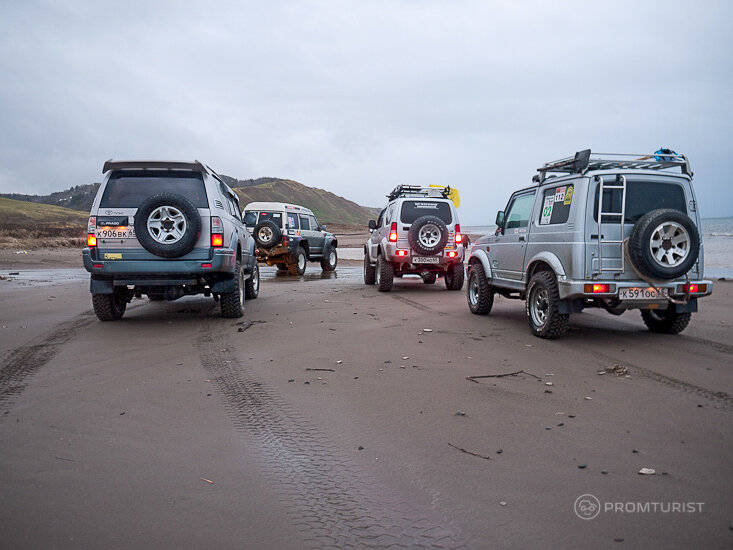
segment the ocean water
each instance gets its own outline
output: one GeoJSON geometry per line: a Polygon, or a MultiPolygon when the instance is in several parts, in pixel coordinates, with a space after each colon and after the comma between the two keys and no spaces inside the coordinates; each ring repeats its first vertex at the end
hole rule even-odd
{"type": "MultiPolygon", "coordinates": [[[[733,280],[733,217],[725,218],[710,218],[702,220],[704,255],[704,271],[705,277],[714,279],[723,277],[733,280]]],[[[474,235],[481,235],[492,234],[497,226],[462,226],[462,232],[474,235]]]]}

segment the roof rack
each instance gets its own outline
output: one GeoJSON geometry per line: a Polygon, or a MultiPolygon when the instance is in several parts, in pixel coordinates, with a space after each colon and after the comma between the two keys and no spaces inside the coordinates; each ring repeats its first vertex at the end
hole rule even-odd
{"type": "Polygon", "coordinates": [[[667,149],[661,149],[655,153],[649,154],[592,153],[590,149],[575,152],[574,156],[547,163],[537,169],[539,173],[533,177],[533,182],[542,183],[551,173],[574,174],[584,175],[587,171],[618,169],[641,169],[658,171],[677,168],[683,173],[692,177],[693,173],[688,160],[686,156],[667,149]]]}
{"type": "Polygon", "coordinates": [[[424,187],[413,185],[397,185],[387,196],[389,201],[395,200],[397,198],[410,196],[425,197],[448,198],[451,190],[450,186],[440,187],[424,187]]]}

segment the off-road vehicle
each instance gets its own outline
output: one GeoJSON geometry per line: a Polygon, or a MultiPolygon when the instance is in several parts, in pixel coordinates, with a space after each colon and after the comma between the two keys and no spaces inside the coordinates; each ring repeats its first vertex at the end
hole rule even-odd
{"type": "Polygon", "coordinates": [[[326,226],[319,224],[312,211],[302,206],[277,202],[253,202],[245,205],[244,216],[246,225],[252,233],[257,244],[256,255],[258,261],[272,265],[276,265],[279,270],[288,272],[293,275],[303,275],[306,269],[307,261],[319,262],[323,271],[334,271],[337,265],[337,252],[338,242],[334,235],[326,231],[326,226]]]}
{"type": "Polygon", "coordinates": [[[481,237],[472,247],[469,259],[467,298],[472,313],[486,315],[491,311],[495,294],[526,300],[526,313],[532,333],[542,338],[559,338],[567,331],[569,315],[589,307],[602,308],[617,316],[630,309],[639,309],[645,324],[653,332],[676,334],[685,329],[698,306],[698,298],[711,294],[713,283],[703,277],[703,250],[700,230],[700,217],[692,183],[693,174],[686,157],[665,149],[651,155],[595,154],[587,149],[567,158],[545,164],[533,178],[534,185],[513,193],[505,209],[497,214],[495,235],[481,237]]]}
{"type": "Polygon", "coordinates": [[[186,295],[203,294],[221,302],[221,316],[235,318],[243,314],[245,298],[256,298],[259,291],[259,270],[254,254],[255,245],[242,220],[237,196],[214,171],[200,162],[136,161],[109,161],[103,167],[104,179],[93,202],[88,225],[87,246],[83,251],[84,266],[91,274],[90,288],[94,310],[100,320],[109,321],[121,319],[131,298],[146,295],[152,300],[174,300],[186,295]]]}
{"type": "Polygon", "coordinates": [[[370,237],[364,247],[364,283],[370,285],[378,284],[378,291],[387,292],[393,288],[394,278],[410,274],[419,274],[426,284],[434,284],[439,276],[443,276],[447,290],[461,290],[464,280],[464,255],[463,236],[460,231],[460,226],[450,187],[424,187],[399,185],[387,197],[389,202],[376,220],[369,220],[370,237]]]}

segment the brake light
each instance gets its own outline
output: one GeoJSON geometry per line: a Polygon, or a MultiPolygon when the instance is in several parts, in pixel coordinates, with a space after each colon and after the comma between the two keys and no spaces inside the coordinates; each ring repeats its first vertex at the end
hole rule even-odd
{"type": "Polygon", "coordinates": [[[611,292],[609,284],[584,284],[584,293],[607,293],[611,292]]]}
{"type": "Polygon", "coordinates": [[[707,288],[707,284],[697,284],[693,283],[688,285],[681,285],[681,292],[685,293],[689,292],[690,294],[697,293],[702,293],[706,292],[707,288]]]}
{"type": "Polygon", "coordinates": [[[407,256],[407,251],[405,250],[398,250],[397,249],[396,254],[399,257],[403,257],[407,256]]]}
{"type": "Polygon", "coordinates": [[[97,239],[94,233],[88,233],[87,236],[87,246],[90,247],[96,247],[97,245],[97,239]]]}
{"type": "Polygon", "coordinates": [[[216,216],[211,218],[211,247],[222,247],[224,239],[223,230],[223,226],[222,222],[220,218],[216,216]]]}
{"type": "Polygon", "coordinates": [[[281,241],[281,245],[287,247],[289,243],[289,240],[287,236],[285,235],[283,235],[281,241]]]}
{"type": "Polygon", "coordinates": [[[101,263],[94,263],[93,265],[93,269],[94,268],[100,269],[103,268],[103,264],[101,263]]]}
{"type": "Polygon", "coordinates": [[[210,263],[202,263],[201,266],[203,268],[211,268],[212,266],[212,264],[210,263]]]}
{"type": "Polygon", "coordinates": [[[455,251],[449,251],[447,254],[447,255],[449,258],[453,258],[457,256],[457,252],[455,251]]]}
{"type": "Polygon", "coordinates": [[[389,241],[394,242],[398,241],[397,228],[397,224],[396,222],[392,222],[389,237],[389,241]]]}
{"type": "Polygon", "coordinates": [[[455,229],[455,243],[458,244],[462,243],[463,239],[462,235],[460,232],[460,224],[456,224],[455,229]]]}

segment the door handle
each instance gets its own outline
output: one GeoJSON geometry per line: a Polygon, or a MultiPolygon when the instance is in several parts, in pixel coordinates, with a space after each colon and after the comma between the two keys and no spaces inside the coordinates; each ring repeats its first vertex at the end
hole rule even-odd
{"type": "Polygon", "coordinates": [[[523,236],[519,236],[518,240],[521,241],[525,241],[525,237],[523,236]]]}

